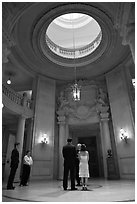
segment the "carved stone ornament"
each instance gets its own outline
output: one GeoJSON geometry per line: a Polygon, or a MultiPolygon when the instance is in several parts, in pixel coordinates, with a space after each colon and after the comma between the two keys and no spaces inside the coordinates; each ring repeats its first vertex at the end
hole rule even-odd
{"type": "MultiPolygon", "coordinates": [[[[72,98],[71,91],[67,86],[66,90],[65,87],[60,93],[60,94],[58,98],[58,108],[56,114],[60,117],[64,116],[68,118],[71,118],[79,120],[86,120],[95,116],[102,114],[106,114],[109,108],[108,103],[107,94],[100,88],[98,88],[94,81],[81,81],[80,79],[79,83],[82,84],[81,95],[81,97],[80,101],[75,102],[72,98]]],[[[60,119],[59,117],[58,120],[60,119]]]]}
{"type": "Polygon", "coordinates": [[[66,117],[64,116],[58,116],[57,119],[58,117],[58,122],[61,123],[65,124],[66,117]]]}

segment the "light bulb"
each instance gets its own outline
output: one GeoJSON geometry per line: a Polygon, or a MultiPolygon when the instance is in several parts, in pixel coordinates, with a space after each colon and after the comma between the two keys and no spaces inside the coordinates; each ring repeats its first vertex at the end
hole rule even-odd
{"type": "Polygon", "coordinates": [[[11,84],[11,80],[9,78],[7,81],[7,84],[11,84]]]}

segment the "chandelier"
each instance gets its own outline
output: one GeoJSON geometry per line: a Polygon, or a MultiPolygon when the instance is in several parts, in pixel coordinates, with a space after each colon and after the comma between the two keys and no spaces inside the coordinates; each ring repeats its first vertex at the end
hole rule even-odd
{"type": "Polygon", "coordinates": [[[75,61],[76,57],[75,41],[74,29],[73,25],[73,21],[72,20],[72,24],[73,38],[73,46],[74,60],[74,74],[75,80],[73,85],[71,86],[72,90],[72,96],[74,101],[79,101],[80,99],[81,92],[81,88],[78,84],[77,81],[76,72],[77,70],[75,69],[77,69],[75,61]]]}

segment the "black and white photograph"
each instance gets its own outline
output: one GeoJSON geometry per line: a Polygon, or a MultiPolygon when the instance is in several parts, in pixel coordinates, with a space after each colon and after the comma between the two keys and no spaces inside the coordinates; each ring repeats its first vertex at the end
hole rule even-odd
{"type": "Polygon", "coordinates": [[[74,202],[96,202],[135,202],[135,1],[105,1],[40,1],[1,1],[2,33],[1,39],[2,89],[2,112],[1,161],[2,159],[1,178],[2,202],[74,202]]]}

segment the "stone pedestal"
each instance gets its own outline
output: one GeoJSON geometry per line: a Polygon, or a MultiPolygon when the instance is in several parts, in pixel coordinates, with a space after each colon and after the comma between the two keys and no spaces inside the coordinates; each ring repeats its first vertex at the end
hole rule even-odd
{"type": "Polygon", "coordinates": [[[118,179],[118,176],[116,175],[116,171],[114,159],[113,157],[108,157],[107,160],[107,173],[108,173],[107,177],[109,180],[118,179]]]}

